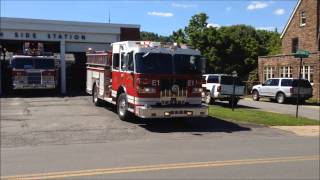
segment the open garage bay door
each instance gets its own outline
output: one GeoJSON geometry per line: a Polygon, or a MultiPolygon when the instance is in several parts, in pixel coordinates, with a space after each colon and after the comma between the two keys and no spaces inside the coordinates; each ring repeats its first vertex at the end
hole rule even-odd
{"type": "Polygon", "coordinates": [[[100,43],[102,44],[94,43],[79,43],[70,42],[66,43],[66,52],[87,52],[85,51],[89,48],[91,48],[96,51],[105,51],[110,49],[111,48],[110,43],[100,43]]]}

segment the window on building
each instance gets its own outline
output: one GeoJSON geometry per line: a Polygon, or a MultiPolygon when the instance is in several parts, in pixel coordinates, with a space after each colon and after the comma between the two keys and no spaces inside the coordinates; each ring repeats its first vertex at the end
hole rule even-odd
{"type": "Polygon", "coordinates": [[[268,80],[268,79],[276,77],[275,76],[276,68],[275,67],[267,66],[265,67],[264,68],[264,81],[268,80]]]}
{"type": "Polygon", "coordinates": [[[299,39],[297,38],[293,38],[292,41],[292,53],[296,53],[299,47],[299,39]]]}
{"type": "Polygon", "coordinates": [[[292,78],[292,67],[288,66],[282,66],[281,68],[280,66],[279,73],[281,78],[292,78]]]}
{"type": "Polygon", "coordinates": [[[301,75],[302,79],[306,79],[309,80],[310,83],[313,83],[313,78],[314,70],[313,66],[302,66],[301,69],[301,75]]]}
{"type": "Polygon", "coordinates": [[[305,26],[306,24],[306,15],[305,11],[301,11],[300,16],[300,26],[305,26]]]}

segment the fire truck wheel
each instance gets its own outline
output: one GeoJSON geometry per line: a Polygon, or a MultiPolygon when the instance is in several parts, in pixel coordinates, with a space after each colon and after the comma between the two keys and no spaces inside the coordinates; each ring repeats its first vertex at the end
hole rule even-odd
{"type": "Polygon", "coordinates": [[[102,100],[98,98],[98,94],[99,92],[98,93],[99,90],[96,85],[93,86],[92,95],[93,103],[97,106],[101,106],[102,104],[102,100]]]}
{"type": "Polygon", "coordinates": [[[128,120],[129,114],[128,110],[128,106],[127,97],[125,93],[121,93],[118,98],[117,105],[117,111],[120,119],[123,120],[128,120]]]}

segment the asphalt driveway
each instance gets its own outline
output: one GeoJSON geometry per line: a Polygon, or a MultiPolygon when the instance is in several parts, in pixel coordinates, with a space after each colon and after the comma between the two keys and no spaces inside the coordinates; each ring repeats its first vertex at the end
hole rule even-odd
{"type": "MultiPolygon", "coordinates": [[[[279,104],[274,102],[268,101],[253,101],[252,99],[246,98],[245,99],[241,99],[238,104],[244,106],[246,106],[256,108],[260,110],[273,112],[286,114],[290,114],[295,116],[296,110],[296,105],[292,104],[279,104]]],[[[299,106],[299,116],[317,120],[319,120],[320,114],[320,106],[310,105],[301,105],[303,106],[299,106]]]]}

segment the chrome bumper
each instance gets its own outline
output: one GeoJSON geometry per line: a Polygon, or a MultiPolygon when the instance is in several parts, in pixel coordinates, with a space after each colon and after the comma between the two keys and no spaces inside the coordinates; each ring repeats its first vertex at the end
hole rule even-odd
{"type": "Polygon", "coordinates": [[[136,108],[135,115],[141,118],[165,118],[184,117],[207,117],[208,115],[208,106],[204,105],[200,105],[202,106],[190,107],[164,107],[166,108],[161,107],[157,107],[137,106],[136,108]]]}
{"type": "MultiPolygon", "coordinates": [[[[312,97],[312,94],[300,94],[299,97],[304,99],[308,99],[312,97]]],[[[296,94],[288,94],[287,93],[286,98],[294,98],[292,99],[297,98],[298,95],[296,94]]]]}
{"type": "Polygon", "coordinates": [[[13,84],[13,89],[54,89],[56,86],[53,84],[13,84]]]}

